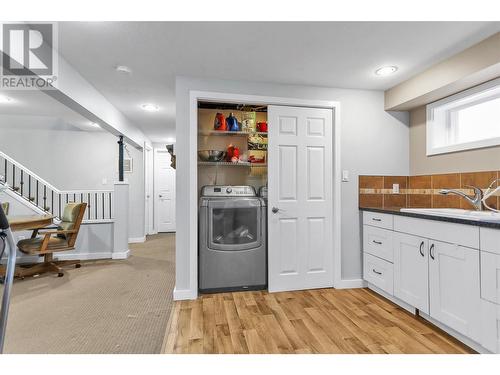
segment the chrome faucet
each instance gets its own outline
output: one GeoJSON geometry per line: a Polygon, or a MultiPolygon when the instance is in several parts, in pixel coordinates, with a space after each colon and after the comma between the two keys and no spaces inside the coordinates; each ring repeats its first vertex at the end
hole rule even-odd
{"type": "Polygon", "coordinates": [[[439,193],[445,195],[450,194],[454,194],[464,198],[465,199],[472,205],[474,206],[475,210],[482,211],[483,209],[483,193],[481,189],[477,187],[467,185],[465,186],[474,190],[474,197],[472,197],[458,190],[448,189],[443,189],[439,191],[439,193]]]}

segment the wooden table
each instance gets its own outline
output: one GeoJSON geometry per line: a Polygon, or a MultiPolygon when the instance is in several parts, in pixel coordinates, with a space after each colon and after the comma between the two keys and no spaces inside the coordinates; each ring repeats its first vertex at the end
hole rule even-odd
{"type": "Polygon", "coordinates": [[[48,226],[52,224],[53,215],[31,215],[15,216],[11,216],[7,215],[8,220],[12,231],[21,231],[31,229],[41,229],[48,226]]]}
{"type": "MultiPolygon", "coordinates": [[[[12,231],[19,231],[35,229],[41,229],[46,227],[52,224],[53,220],[53,215],[33,215],[11,216],[7,215],[8,220],[12,231]]],[[[19,277],[23,278],[28,275],[30,275],[33,273],[26,273],[20,266],[16,266],[15,277],[19,277]]],[[[5,276],[5,267],[0,265],[0,276],[5,276]]]]}

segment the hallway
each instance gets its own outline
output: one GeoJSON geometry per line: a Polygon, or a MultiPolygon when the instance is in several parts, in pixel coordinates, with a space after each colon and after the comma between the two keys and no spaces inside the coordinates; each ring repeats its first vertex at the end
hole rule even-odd
{"type": "Polygon", "coordinates": [[[175,279],[175,234],[160,234],[147,237],[146,243],[130,244],[131,256],[125,260],[104,260],[83,262],[80,269],[68,268],[63,278],[47,274],[39,277],[15,281],[5,348],[5,353],[93,353],[97,354],[112,353],[160,353],[161,348],[172,303],[172,295],[175,279]]]}

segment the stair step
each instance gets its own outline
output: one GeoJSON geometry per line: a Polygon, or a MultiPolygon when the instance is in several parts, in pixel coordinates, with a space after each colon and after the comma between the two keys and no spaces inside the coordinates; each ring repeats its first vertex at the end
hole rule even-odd
{"type": "Polygon", "coordinates": [[[31,202],[35,201],[35,197],[30,197],[28,198],[31,202]]]}
{"type": "Polygon", "coordinates": [[[11,189],[17,192],[20,190],[20,187],[14,187],[11,189]]]}

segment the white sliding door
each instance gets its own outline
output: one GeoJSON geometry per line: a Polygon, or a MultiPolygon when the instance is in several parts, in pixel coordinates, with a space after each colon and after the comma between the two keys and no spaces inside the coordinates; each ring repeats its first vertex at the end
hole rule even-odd
{"type": "Polygon", "coordinates": [[[332,161],[332,110],[278,106],[268,106],[269,133],[268,156],[268,229],[269,291],[279,291],[329,287],[333,287],[333,210],[332,181],[333,174],[332,161]]]}

